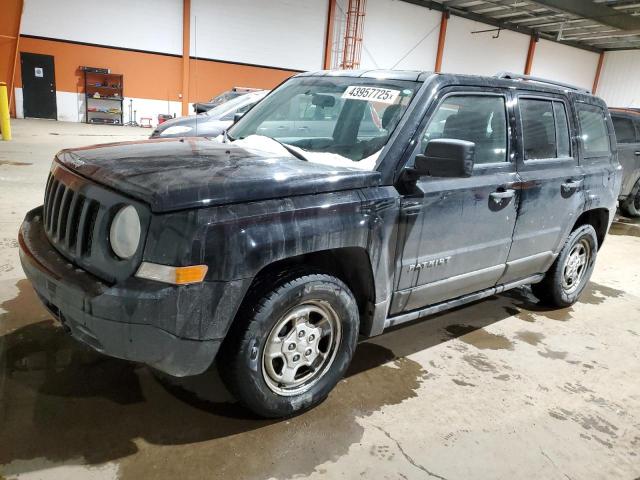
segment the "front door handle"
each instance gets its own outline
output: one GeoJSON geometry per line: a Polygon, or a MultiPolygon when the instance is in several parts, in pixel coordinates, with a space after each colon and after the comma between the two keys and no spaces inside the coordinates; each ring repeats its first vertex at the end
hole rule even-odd
{"type": "Polygon", "coordinates": [[[506,190],[501,190],[493,192],[490,195],[493,200],[497,203],[499,203],[503,200],[505,199],[509,199],[513,197],[515,193],[515,189],[504,189],[506,190]]]}
{"type": "Polygon", "coordinates": [[[636,151],[635,150],[634,155],[639,156],[640,156],[640,151],[636,151]]]}

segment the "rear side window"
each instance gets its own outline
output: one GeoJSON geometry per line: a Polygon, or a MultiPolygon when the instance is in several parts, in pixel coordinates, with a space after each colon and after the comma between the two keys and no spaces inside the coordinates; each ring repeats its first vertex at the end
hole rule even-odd
{"type": "Polygon", "coordinates": [[[524,156],[525,160],[557,158],[569,158],[571,154],[567,116],[563,102],[538,99],[520,99],[519,101],[523,130],[524,156]]]}
{"type": "Polygon", "coordinates": [[[612,119],[617,140],[618,143],[636,143],[636,134],[634,125],[633,121],[629,118],[616,116],[612,116],[612,119]]]}
{"type": "Polygon", "coordinates": [[[582,104],[577,104],[577,111],[585,157],[592,157],[610,155],[610,149],[609,141],[605,119],[605,114],[603,109],[597,106],[582,104]]]}

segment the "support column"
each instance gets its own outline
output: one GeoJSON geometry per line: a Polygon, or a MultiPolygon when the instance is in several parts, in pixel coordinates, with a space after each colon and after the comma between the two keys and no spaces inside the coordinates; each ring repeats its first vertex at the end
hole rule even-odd
{"type": "Polygon", "coordinates": [[[443,55],[446,37],[446,33],[448,21],[450,15],[449,11],[445,10],[442,12],[437,51],[434,71],[438,74],[441,70],[443,55]]]}
{"type": "Polygon", "coordinates": [[[327,25],[325,41],[324,60],[323,69],[331,69],[332,65],[332,55],[334,35],[334,26],[336,6],[336,0],[329,0],[328,11],[327,25]]]}
{"type": "Polygon", "coordinates": [[[189,73],[190,55],[190,8],[191,0],[183,0],[183,44],[182,67],[182,116],[188,115],[189,95],[189,85],[190,77],[189,73]]]}
{"type": "Polygon", "coordinates": [[[592,92],[594,95],[596,94],[599,81],[603,65],[604,58],[605,54],[605,51],[602,51],[600,54],[596,71],[592,88],[592,92]]]}
{"type": "Polygon", "coordinates": [[[17,16],[17,27],[15,32],[6,32],[11,34],[9,35],[0,35],[1,38],[15,41],[15,47],[13,51],[11,68],[6,77],[9,103],[10,116],[15,117],[16,115],[15,96],[15,79],[18,62],[20,37],[21,22],[24,5],[23,0],[18,0],[17,4],[18,6],[15,12],[17,16]]]}
{"type": "Polygon", "coordinates": [[[536,46],[539,40],[539,34],[535,33],[531,35],[528,50],[524,72],[525,75],[530,75],[531,73],[533,61],[534,59],[536,46]]]}

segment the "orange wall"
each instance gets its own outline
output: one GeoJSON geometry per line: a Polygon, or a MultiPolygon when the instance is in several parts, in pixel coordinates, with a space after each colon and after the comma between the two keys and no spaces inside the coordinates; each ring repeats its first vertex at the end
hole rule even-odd
{"type": "MultiPolygon", "coordinates": [[[[55,63],[56,87],[57,91],[80,92],[83,87],[83,74],[77,68],[82,65],[106,68],[110,68],[112,72],[124,75],[124,95],[131,97],[163,100],[180,101],[182,78],[182,57],[128,51],[119,49],[81,45],[72,43],[31,38],[22,36],[20,42],[20,52],[26,52],[53,55],[55,63]]],[[[264,88],[272,88],[296,72],[291,71],[190,59],[190,102],[206,100],[233,86],[264,88]]],[[[16,87],[22,87],[19,64],[16,73],[16,87]]]]}
{"type": "MultiPolygon", "coordinates": [[[[83,91],[83,75],[78,66],[110,68],[112,73],[124,74],[124,94],[131,97],[178,101],[181,88],[181,58],[177,57],[136,52],[100,47],[80,45],[71,43],[30,38],[22,36],[20,42],[20,52],[47,54],[54,56],[56,84],[57,91],[76,92],[83,91]]],[[[18,68],[17,77],[17,86],[21,86],[21,74],[18,68]]]]}
{"type": "MultiPolygon", "coordinates": [[[[2,5],[0,8],[0,35],[12,37],[17,37],[20,23],[20,17],[22,9],[22,0],[2,0],[2,5]]],[[[16,42],[17,40],[0,37],[0,82],[5,82],[11,89],[11,75],[14,63],[16,42]]],[[[15,69],[20,69],[17,65],[15,69]]]]}
{"type": "Polygon", "coordinates": [[[190,84],[189,89],[191,102],[207,100],[218,94],[235,86],[270,89],[276,86],[286,79],[298,73],[294,71],[274,69],[202,60],[190,59],[190,84]]]}

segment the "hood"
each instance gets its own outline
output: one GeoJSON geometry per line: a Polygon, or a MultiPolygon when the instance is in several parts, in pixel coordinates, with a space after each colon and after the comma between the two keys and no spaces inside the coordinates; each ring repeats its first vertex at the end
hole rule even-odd
{"type": "Polygon", "coordinates": [[[161,139],[100,145],[60,151],[56,158],[59,163],[87,178],[149,204],[153,211],[159,212],[270,199],[298,195],[320,193],[376,186],[380,180],[380,173],[373,171],[366,171],[307,162],[291,156],[281,156],[203,138],[193,137],[180,139],[161,139]]]}

